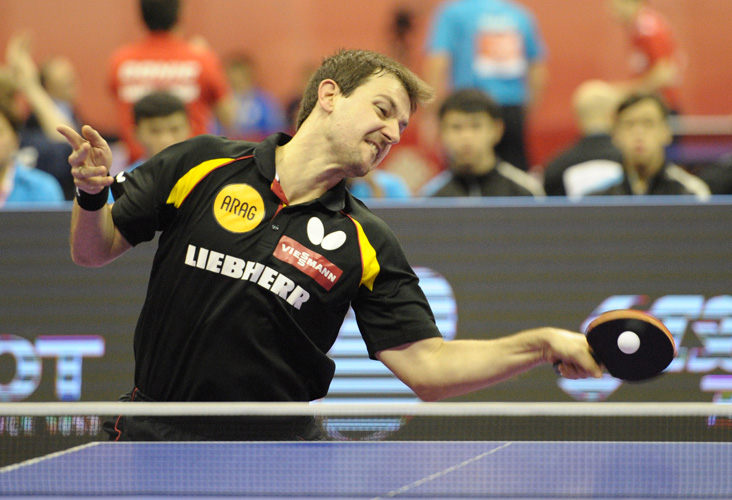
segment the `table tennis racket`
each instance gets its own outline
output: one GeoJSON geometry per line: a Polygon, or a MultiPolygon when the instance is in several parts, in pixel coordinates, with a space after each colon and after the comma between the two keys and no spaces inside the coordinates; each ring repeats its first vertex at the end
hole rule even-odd
{"type": "Polygon", "coordinates": [[[586,337],[596,361],[605,367],[609,374],[616,378],[626,381],[642,381],[655,377],[665,370],[677,354],[676,347],[673,337],[662,322],[649,314],[635,310],[625,309],[605,312],[593,320],[586,329],[586,337]]]}

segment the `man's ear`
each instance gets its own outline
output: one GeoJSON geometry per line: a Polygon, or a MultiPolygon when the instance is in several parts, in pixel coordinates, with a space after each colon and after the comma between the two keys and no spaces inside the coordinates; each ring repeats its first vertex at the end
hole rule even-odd
{"type": "Polygon", "coordinates": [[[318,103],[328,113],[332,111],[336,99],[340,94],[340,89],[337,83],[331,79],[323,79],[318,86],[318,103]]]}

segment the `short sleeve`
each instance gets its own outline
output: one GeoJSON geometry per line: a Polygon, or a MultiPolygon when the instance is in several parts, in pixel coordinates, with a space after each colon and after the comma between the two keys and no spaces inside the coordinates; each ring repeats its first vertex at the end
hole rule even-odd
{"type": "Polygon", "coordinates": [[[152,240],[157,232],[165,229],[176,214],[176,207],[169,202],[169,196],[177,182],[191,166],[195,165],[195,160],[189,159],[189,152],[206,149],[206,142],[210,136],[199,136],[167,148],[130,172],[125,172],[115,178],[115,184],[112,189],[116,200],[112,209],[113,220],[120,233],[133,245],[152,240]]]}
{"type": "Polygon", "coordinates": [[[352,304],[357,323],[371,358],[375,359],[376,352],[419,340],[441,336],[435,322],[434,316],[424,293],[420,287],[418,278],[408,263],[399,242],[385,223],[379,221],[377,230],[369,231],[368,225],[364,229],[369,240],[373,242],[379,267],[379,271],[372,288],[361,286],[357,297],[352,304]]]}

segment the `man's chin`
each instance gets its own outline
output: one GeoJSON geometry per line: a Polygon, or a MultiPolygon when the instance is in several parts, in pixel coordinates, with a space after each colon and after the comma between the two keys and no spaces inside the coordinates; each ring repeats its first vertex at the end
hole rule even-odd
{"type": "Polygon", "coordinates": [[[357,178],[363,177],[370,173],[374,169],[376,168],[376,164],[364,163],[363,164],[351,165],[347,172],[349,172],[348,177],[357,178]]]}

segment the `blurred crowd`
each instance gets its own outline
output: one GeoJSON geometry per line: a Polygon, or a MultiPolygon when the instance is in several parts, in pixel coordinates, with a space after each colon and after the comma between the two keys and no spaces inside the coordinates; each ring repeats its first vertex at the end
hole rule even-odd
{"type": "MultiPolygon", "coordinates": [[[[543,98],[548,79],[547,48],[535,15],[517,0],[451,0],[440,3],[432,14],[422,54],[425,62],[421,76],[436,89],[437,102],[409,126],[415,130],[379,168],[362,178],[348,180],[349,190],[362,199],[467,196],[563,196],[573,198],[600,195],[689,195],[705,201],[711,194],[732,194],[732,156],[717,158],[704,168],[684,164],[672,153],[679,140],[674,125],[685,112],[679,95],[685,59],[676,32],[662,14],[645,0],[606,0],[627,34],[632,77],[615,81],[590,80],[578,86],[571,103],[580,137],[541,165],[532,164],[526,146],[526,122],[543,98]]],[[[248,141],[259,141],[276,132],[294,132],[299,96],[282,103],[258,77],[257,62],[249,52],[219,55],[201,37],[185,38],[180,22],[181,0],[139,0],[140,19],[147,31],[143,38],[118,48],[109,58],[108,86],[117,105],[118,133],[107,138],[115,151],[112,175],[132,169],[167,147],[198,134],[211,133],[248,141]]],[[[34,60],[32,32],[16,32],[7,40],[4,64],[0,65],[0,208],[17,204],[51,204],[74,199],[74,186],[67,159],[72,150],[56,129],[61,124],[79,130],[86,121],[78,112],[79,84],[76,69],[69,59],[60,55],[41,62],[34,60]]],[[[405,42],[414,25],[411,11],[397,8],[392,27],[394,57],[408,64],[410,46],[405,42]]]]}

